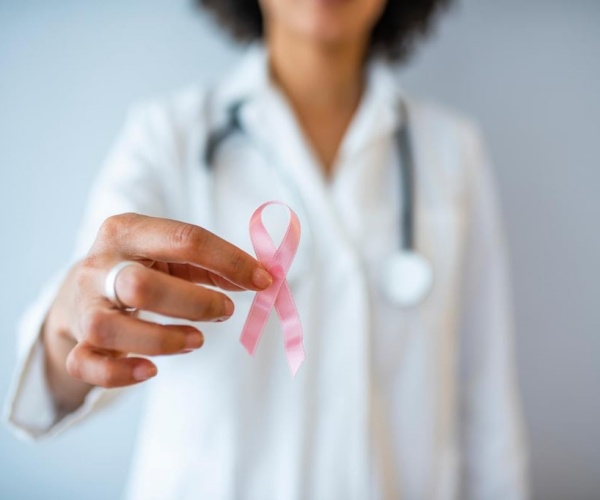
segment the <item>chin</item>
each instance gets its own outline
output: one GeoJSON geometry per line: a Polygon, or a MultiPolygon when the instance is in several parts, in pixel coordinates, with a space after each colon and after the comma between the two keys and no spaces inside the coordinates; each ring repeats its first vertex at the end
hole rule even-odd
{"type": "Polygon", "coordinates": [[[271,22],[286,31],[293,32],[295,36],[312,40],[316,42],[333,46],[340,45],[359,38],[368,38],[368,34],[382,11],[385,1],[381,0],[262,0],[263,9],[270,13],[271,22]]]}
{"type": "Polygon", "coordinates": [[[344,45],[347,41],[352,39],[352,36],[348,35],[344,30],[332,28],[330,25],[324,28],[319,27],[315,29],[307,30],[303,33],[304,37],[311,40],[317,44],[333,47],[344,45]]]}
{"type": "MultiPolygon", "coordinates": [[[[319,15],[308,16],[301,20],[296,20],[296,31],[298,35],[308,38],[316,42],[334,46],[344,43],[349,40],[361,37],[362,31],[352,19],[348,19],[348,16],[336,15],[332,13],[325,12],[319,15]]],[[[316,1],[325,2],[329,1],[333,2],[343,0],[313,0],[316,1]]]]}

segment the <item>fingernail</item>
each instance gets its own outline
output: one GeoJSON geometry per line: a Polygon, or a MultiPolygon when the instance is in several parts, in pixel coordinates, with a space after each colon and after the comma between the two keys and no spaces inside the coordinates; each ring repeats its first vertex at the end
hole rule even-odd
{"type": "Polygon", "coordinates": [[[225,300],[224,311],[225,315],[224,313],[225,318],[231,317],[234,311],[234,305],[231,299],[227,298],[225,300]]]}
{"type": "Polygon", "coordinates": [[[157,368],[154,366],[144,364],[138,366],[134,368],[133,372],[133,376],[135,380],[139,381],[143,381],[156,376],[157,372],[157,368]]]}
{"type": "Polygon", "coordinates": [[[204,338],[200,332],[193,332],[186,335],[185,348],[188,349],[196,349],[202,346],[204,338]]]}
{"type": "Polygon", "coordinates": [[[252,281],[255,286],[260,289],[265,289],[269,287],[273,283],[273,279],[269,273],[265,270],[260,268],[256,268],[254,272],[252,277],[252,281]]]}

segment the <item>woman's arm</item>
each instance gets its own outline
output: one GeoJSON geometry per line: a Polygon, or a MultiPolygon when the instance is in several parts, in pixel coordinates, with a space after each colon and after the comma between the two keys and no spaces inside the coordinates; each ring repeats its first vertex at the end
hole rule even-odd
{"type": "Polygon", "coordinates": [[[271,284],[270,276],[253,257],[203,228],[177,221],[128,213],[110,217],[102,226],[88,255],[70,270],[49,313],[44,330],[46,370],[50,389],[58,408],[65,413],[78,407],[92,386],[121,387],[138,383],[156,375],[156,367],[149,359],[129,355],[133,353],[149,356],[185,353],[201,347],[204,335],[195,328],[187,325],[161,325],[145,321],[119,309],[103,295],[103,283],[110,269],[121,260],[136,260],[147,265],[124,268],[116,280],[115,288],[120,300],[129,307],[192,321],[224,321],[233,314],[234,306],[230,298],[218,291],[196,285],[202,284],[227,290],[262,290],[271,284]]]}
{"type": "Polygon", "coordinates": [[[182,160],[181,151],[176,148],[183,142],[178,128],[168,121],[172,113],[163,105],[152,104],[136,108],[131,113],[93,187],[80,231],[72,266],[46,290],[25,317],[20,330],[20,354],[12,391],[7,402],[7,421],[24,436],[37,438],[53,433],[90,412],[104,399],[105,392],[97,390],[88,395],[93,387],[116,387],[136,383],[155,373],[155,365],[147,359],[126,356],[132,352],[149,355],[178,352],[201,345],[201,333],[189,326],[164,326],[148,323],[118,310],[103,297],[103,283],[109,269],[121,260],[140,260],[147,268],[126,268],[120,273],[116,284],[120,298],[130,306],[193,320],[211,320],[228,317],[231,303],[224,294],[199,287],[195,283],[206,283],[228,289],[253,288],[269,286],[269,277],[253,258],[202,228],[165,218],[174,213],[169,207],[179,182],[174,181],[182,160]]]}

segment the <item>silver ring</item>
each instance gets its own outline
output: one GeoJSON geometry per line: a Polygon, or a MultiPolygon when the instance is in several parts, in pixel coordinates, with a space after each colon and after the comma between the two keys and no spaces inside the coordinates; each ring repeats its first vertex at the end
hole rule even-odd
{"type": "Polygon", "coordinates": [[[104,290],[105,297],[116,306],[120,309],[129,312],[133,312],[137,310],[137,308],[128,307],[120,300],[116,291],[116,281],[119,274],[123,269],[131,265],[145,267],[137,261],[121,261],[111,268],[105,279],[104,290]]]}

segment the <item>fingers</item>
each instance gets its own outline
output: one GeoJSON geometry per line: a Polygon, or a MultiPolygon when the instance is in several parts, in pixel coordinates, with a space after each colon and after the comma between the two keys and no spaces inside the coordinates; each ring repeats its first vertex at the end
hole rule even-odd
{"type": "Polygon", "coordinates": [[[201,347],[205,341],[202,333],[193,327],[185,325],[161,325],[141,320],[116,310],[97,306],[91,313],[85,316],[81,326],[81,337],[79,342],[69,354],[66,365],[69,374],[89,384],[104,387],[121,387],[137,383],[153,377],[157,372],[155,365],[145,358],[125,357],[128,352],[152,356],[157,355],[186,353],[201,347]]]}
{"type": "Polygon", "coordinates": [[[234,311],[234,303],[225,295],[217,291],[198,286],[182,279],[147,268],[139,266],[128,266],[119,273],[115,285],[117,295],[121,301],[129,307],[150,311],[169,316],[197,321],[222,321],[230,317],[234,311]]]}
{"type": "Polygon", "coordinates": [[[81,326],[83,343],[98,349],[124,353],[133,353],[153,356],[180,353],[200,348],[204,342],[204,338],[201,332],[191,326],[183,325],[161,325],[151,322],[144,321],[117,311],[108,309],[98,309],[86,317],[81,326]]]}
{"type": "Polygon", "coordinates": [[[94,386],[113,388],[126,386],[138,383],[153,377],[157,374],[157,368],[152,362],[144,358],[126,357],[119,357],[108,351],[103,351],[80,342],[68,355],[66,364],[68,373],[72,376],[94,386]]]}
{"type": "Polygon", "coordinates": [[[214,286],[229,291],[242,291],[245,289],[238,286],[211,272],[196,266],[185,264],[179,264],[154,261],[149,263],[149,267],[166,274],[180,278],[193,283],[209,285],[214,286]]]}
{"type": "Polygon", "coordinates": [[[229,290],[251,289],[260,290],[270,287],[273,279],[259,262],[242,250],[200,227],[171,220],[148,217],[135,214],[124,214],[106,219],[88,256],[79,263],[73,275],[73,289],[70,295],[74,305],[71,320],[73,338],[78,342],[67,358],[67,369],[72,376],[90,384],[105,387],[121,387],[145,380],[157,374],[155,365],[147,359],[128,357],[126,353],[136,353],[149,356],[184,353],[202,346],[204,339],[202,333],[188,325],[164,325],[143,321],[116,309],[103,296],[103,288],[107,270],[119,260],[133,260],[145,263],[147,267],[131,266],[123,268],[116,278],[115,289],[120,301],[128,306],[169,316],[196,321],[220,321],[230,317],[234,309],[232,301],[225,294],[194,284],[203,283],[229,290]]]}
{"type": "Polygon", "coordinates": [[[94,246],[97,251],[106,251],[115,252],[125,258],[146,259],[195,266],[211,272],[229,282],[245,289],[260,290],[267,288],[272,284],[272,277],[258,261],[242,250],[205,229],[194,225],[167,219],[156,218],[132,214],[123,214],[108,218],[103,225],[94,246]]]}
{"type": "Polygon", "coordinates": [[[184,264],[168,264],[166,267],[164,272],[194,283],[210,285],[229,291],[242,291],[245,289],[230,282],[218,275],[196,266],[184,264]]]}

